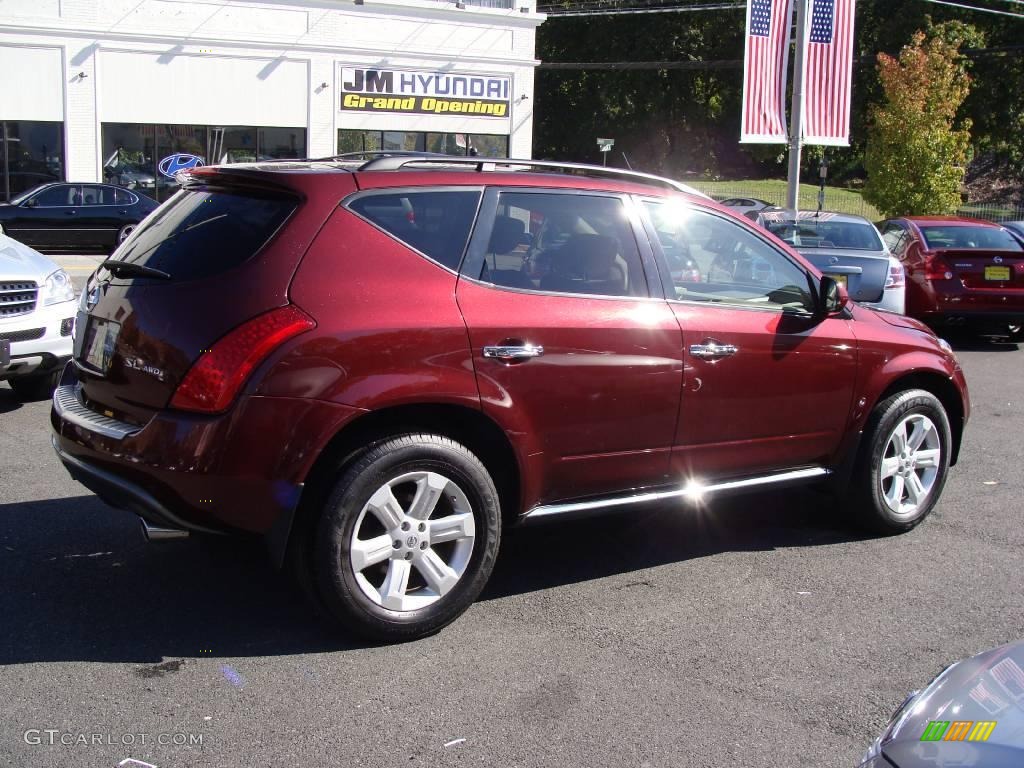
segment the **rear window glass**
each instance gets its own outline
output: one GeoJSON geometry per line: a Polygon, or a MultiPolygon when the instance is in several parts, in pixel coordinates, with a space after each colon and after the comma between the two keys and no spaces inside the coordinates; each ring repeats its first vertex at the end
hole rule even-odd
{"type": "Polygon", "coordinates": [[[879,235],[874,226],[868,222],[863,223],[807,220],[796,221],[768,221],[766,225],[768,230],[791,245],[806,248],[831,248],[882,251],[883,245],[879,235]]]}
{"type": "Polygon", "coordinates": [[[195,279],[215,275],[242,264],[258,252],[296,208],[297,202],[291,198],[255,196],[206,191],[181,191],[145,220],[139,228],[115,253],[113,258],[161,270],[168,273],[175,280],[195,279]]]}
{"type": "Polygon", "coordinates": [[[474,221],[481,193],[477,190],[435,191],[373,194],[360,197],[351,202],[348,207],[404,243],[450,269],[457,271],[474,221]]]}
{"type": "Polygon", "coordinates": [[[929,249],[994,249],[1018,251],[1024,250],[1019,241],[1003,229],[992,227],[960,226],[921,226],[920,228],[929,249]]]}

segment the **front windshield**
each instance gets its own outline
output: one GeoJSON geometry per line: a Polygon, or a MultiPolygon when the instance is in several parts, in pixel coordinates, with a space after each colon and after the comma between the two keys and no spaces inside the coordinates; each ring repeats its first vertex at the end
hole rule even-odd
{"type": "Polygon", "coordinates": [[[852,222],[809,219],[802,219],[798,222],[788,221],[769,221],[766,225],[769,231],[791,245],[803,248],[833,248],[878,251],[884,251],[884,246],[878,233],[874,226],[868,222],[852,222]]]}
{"type": "Polygon", "coordinates": [[[962,225],[922,226],[921,231],[929,250],[940,249],[989,249],[1019,251],[1024,251],[1021,243],[1004,229],[993,227],[962,225]]]}

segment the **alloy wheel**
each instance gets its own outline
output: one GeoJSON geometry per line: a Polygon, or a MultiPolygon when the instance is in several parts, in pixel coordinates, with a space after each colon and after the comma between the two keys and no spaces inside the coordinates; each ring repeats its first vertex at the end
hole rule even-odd
{"type": "Polygon", "coordinates": [[[923,414],[918,413],[908,415],[899,422],[889,435],[879,468],[879,482],[885,503],[896,516],[902,518],[913,518],[926,500],[936,483],[941,465],[941,444],[938,430],[932,420],[923,414]]]}
{"type": "Polygon", "coordinates": [[[432,471],[414,471],[391,479],[374,492],[361,510],[354,526],[349,546],[351,566],[360,589],[374,603],[392,611],[413,611],[429,606],[442,598],[454,588],[465,572],[471,558],[475,537],[475,519],[467,495],[452,479],[432,471]]]}

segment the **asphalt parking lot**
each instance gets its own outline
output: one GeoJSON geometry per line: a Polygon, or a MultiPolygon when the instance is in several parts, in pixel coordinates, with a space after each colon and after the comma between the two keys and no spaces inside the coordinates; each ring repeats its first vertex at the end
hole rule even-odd
{"type": "Polygon", "coordinates": [[[950,661],[1024,636],[1020,458],[1024,441],[1024,348],[980,342],[959,346],[975,409],[961,455],[936,512],[912,533],[893,538],[866,537],[836,519],[827,498],[808,490],[748,496],[697,510],[671,506],[628,515],[508,532],[492,583],[464,617],[434,637],[399,646],[372,646],[337,635],[311,615],[251,543],[201,539],[145,545],[132,516],[108,508],[66,475],[49,446],[48,403],[19,404],[0,383],[0,622],[0,766],[113,766],[129,756],[159,766],[730,766],[852,766],[909,690],[922,686],[950,661]]]}

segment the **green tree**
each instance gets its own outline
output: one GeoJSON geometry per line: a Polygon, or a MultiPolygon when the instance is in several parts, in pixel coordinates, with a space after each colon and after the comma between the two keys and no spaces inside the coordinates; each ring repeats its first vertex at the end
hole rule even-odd
{"type": "Polygon", "coordinates": [[[956,120],[958,110],[968,96],[971,82],[959,49],[964,37],[960,27],[938,25],[932,29],[930,38],[918,31],[896,59],[885,54],[878,55],[878,74],[885,100],[871,109],[865,164],[868,176],[863,195],[887,216],[953,213],[959,205],[970,145],[970,119],[956,120]]]}

